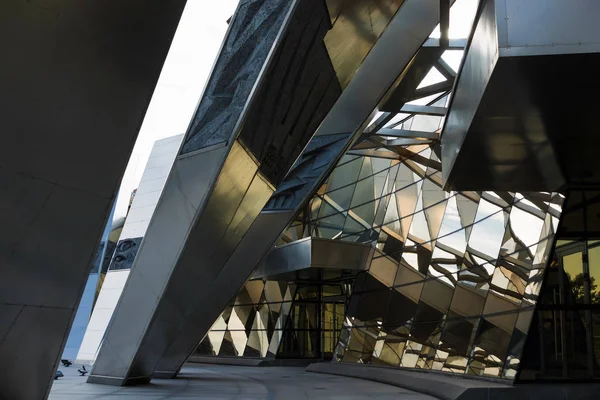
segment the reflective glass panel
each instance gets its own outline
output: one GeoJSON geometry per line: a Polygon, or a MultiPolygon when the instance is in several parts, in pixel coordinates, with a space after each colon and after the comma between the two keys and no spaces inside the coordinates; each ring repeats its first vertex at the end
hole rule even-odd
{"type": "Polygon", "coordinates": [[[584,285],[583,264],[582,253],[577,252],[572,254],[567,255],[562,258],[562,264],[564,272],[564,277],[563,281],[565,286],[565,297],[566,295],[565,303],[584,303],[584,285]]]}
{"type": "MultiPolygon", "coordinates": [[[[589,270],[590,282],[589,281],[590,289],[590,298],[591,304],[600,304],[600,245],[595,247],[588,247],[589,270]]],[[[590,243],[594,243],[589,241],[588,246],[590,243]]]]}

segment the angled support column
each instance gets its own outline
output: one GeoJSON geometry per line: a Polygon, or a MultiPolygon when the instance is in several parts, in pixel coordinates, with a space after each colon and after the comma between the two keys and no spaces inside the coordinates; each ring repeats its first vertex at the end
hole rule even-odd
{"type": "Polygon", "coordinates": [[[595,80],[590,82],[588,77],[595,74],[600,66],[600,33],[595,16],[600,12],[600,2],[593,0],[583,0],[567,3],[560,0],[488,0],[482,1],[466,51],[461,72],[455,85],[441,139],[444,186],[446,190],[500,190],[513,192],[546,191],[563,191],[566,185],[594,185],[600,183],[600,165],[596,160],[596,150],[600,144],[599,136],[594,133],[596,128],[596,115],[600,102],[596,97],[588,97],[587,93],[600,87],[595,80]],[[575,99],[586,98],[573,107],[565,106],[565,99],[575,99]],[[530,27],[546,27],[539,30],[530,27]]]}
{"type": "Polygon", "coordinates": [[[2,51],[0,68],[0,243],[0,400],[39,400],[47,397],[99,243],[132,149],[186,1],[150,2],[142,0],[100,1],[40,1],[2,0],[0,4],[0,47],[2,51]]]}
{"type": "Polygon", "coordinates": [[[108,258],[102,285],[89,320],[75,363],[93,365],[104,335],[126,283],[132,265],[142,240],[163,190],[171,168],[179,151],[184,135],[181,134],[156,141],[153,146],[144,171],[133,200],[130,205],[127,217],[122,225],[122,229],[113,246],[111,256],[108,258]]]}
{"type": "Polygon", "coordinates": [[[211,292],[196,291],[194,295],[199,306],[183,320],[176,337],[170,338],[170,345],[161,356],[154,375],[162,377],[174,377],[210,327],[265,254],[270,250],[281,233],[321,185],[343,154],[360,135],[369,121],[375,108],[398,77],[405,69],[439,21],[439,0],[405,0],[379,39],[374,45],[301,155],[275,193],[253,223],[219,274],[211,283],[211,292]]]}
{"type": "Polygon", "coordinates": [[[331,25],[324,1],[250,0],[240,2],[200,104],[196,112],[132,267],[131,272],[88,381],[116,385],[148,382],[169,345],[179,337],[189,318],[200,309],[216,315],[221,311],[220,303],[211,301],[212,296],[218,299],[215,283],[224,280],[233,282],[224,289],[232,297],[239,287],[236,283],[240,274],[245,278],[251,271],[232,271],[223,268],[246,236],[253,235],[252,224],[337,98],[342,92],[322,39],[331,25]]]}

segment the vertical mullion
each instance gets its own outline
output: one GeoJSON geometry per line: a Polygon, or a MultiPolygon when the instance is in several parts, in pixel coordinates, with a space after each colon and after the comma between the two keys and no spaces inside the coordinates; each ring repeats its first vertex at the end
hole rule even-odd
{"type": "Polygon", "coordinates": [[[591,304],[589,260],[588,251],[588,228],[587,223],[588,211],[588,207],[586,203],[586,195],[585,191],[582,191],[582,198],[584,206],[583,211],[583,219],[585,235],[583,239],[583,251],[582,258],[583,256],[584,290],[584,304],[587,306],[584,312],[585,317],[585,321],[584,325],[586,334],[587,361],[589,378],[591,379],[594,375],[594,355],[592,331],[592,313],[589,307],[591,304]]]}

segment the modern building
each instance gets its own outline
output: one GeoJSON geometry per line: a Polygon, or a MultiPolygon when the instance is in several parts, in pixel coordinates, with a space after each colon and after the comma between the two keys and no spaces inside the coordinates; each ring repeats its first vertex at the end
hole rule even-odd
{"type": "MultiPolygon", "coordinates": [[[[189,355],[330,359],[336,362],[384,365],[513,380],[523,371],[523,378],[592,378],[598,374],[593,306],[595,266],[584,255],[593,248],[586,238],[589,228],[578,231],[578,240],[569,253],[555,246],[570,235],[565,219],[576,192],[582,207],[587,207],[595,173],[593,161],[580,160],[577,168],[568,164],[570,147],[556,148],[564,139],[545,125],[543,103],[538,103],[544,76],[555,76],[570,63],[593,73],[595,25],[584,15],[592,3],[581,1],[570,5],[567,19],[561,2],[539,1],[527,7],[515,2],[482,1],[478,6],[471,37],[452,41],[448,36],[449,13],[437,2],[390,2],[391,14],[379,8],[368,49],[361,54],[364,37],[347,36],[374,12],[360,2],[342,6],[340,2],[326,2],[328,8],[305,10],[303,1],[288,5],[275,1],[241,5],[233,19],[224,47],[153,218],[156,233],[142,244],[128,283],[89,381],[117,384],[145,382],[154,377],[175,376],[189,355]],[[289,47],[302,47],[317,13],[328,13],[329,28],[316,36],[301,65],[335,73],[337,85],[330,96],[325,85],[312,109],[321,112],[323,122],[300,126],[317,130],[293,165],[286,161],[291,145],[276,136],[280,131],[293,135],[299,125],[286,125],[290,118],[301,118],[314,96],[301,81],[316,72],[289,70],[300,51],[287,55],[289,47]],[[254,69],[255,63],[229,51],[244,51],[238,37],[252,38],[244,21],[253,21],[252,27],[263,29],[263,45],[272,44],[261,73],[254,69]],[[257,91],[248,92],[244,109],[234,107],[242,82],[226,106],[214,106],[235,79],[247,79],[249,70],[255,71],[257,91]],[[535,21],[565,27],[577,19],[579,31],[571,29],[567,38],[554,29],[529,34],[525,27],[540,7],[545,13],[535,21]],[[462,65],[449,66],[450,53],[465,50],[462,65]],[[575,331],[588,338],[585,346],[573,347],[575,331]],[[532,346],[554,348],[554,357],[528,349],[532,346]],[[417,47],[407,43],[407,29],[414,36],[421,29],[417,47]],[[121,340],[126,331],[136,337],[137,347],[121,340]],[[548,312],[537,303],[540,296],[549,299],[548,312]],[[441,37],[428,38],[439,21],[441,37]],[[577,291],[574,309],[563,307],[577,291]],[[166,230],[176,233],[177,242],[163,237],[166,230]],[[227,68],[233,59],[244,75],[227,68]],[[174,209],[187,207],[189,211],[173,218],[174,209]],[[288,115],[300,100],[303,104],[294,117],[288,115]],[[223,164],[210,175],[197,173],[223,164]],[[383,62],[399,67],[384,71],[383,62]],[[568,264],[565,258],[578,260],[577,266],[568,264]],[[140,315],[132,323],[133,308],[140,315]],[[269,253],[272,242],[281,243],[269,253]],[[282,29],[277,36],[268,29],[282,29]],[[547,312],[563,316],[551,319],[547,312]]],[[[560,109],[556,123],[567,129],[583,117],[560,109]]],[[[574,96],[578,91],[567,81],[552,84],[574,96]]],[[[553,90],[543,94],[551,102],[561,99],[553,90]]]]}
{"type": "MultiPolygon", "coordinates": [[[[523,350],[560,220],[564,196],[558,193],[485,191],[443,191],[439,142],[418,139],[422,143],[382,150],[381,157],[362,155],[362,151],[349,151],[283,237],[295,240],[275,248],[216,321],[195,352],[199,355],[325,358],[337,362],[383,365],[514,380],[520,369],[523,350]],[[341,244],[367,246],[363,257],[355,253],[348,260],[349,250],[341,244]]],[[[428,125],[431,134],[438,130],[443,117],[420,115],[393,115],[383,129],[396,130],[428,125]]],[[[448,96],[444,96],[431,107],[447,107],[448,96]]],[[[566,281],[563,293],[570,293],[572,284],[566,281]]],[[[535,377],[549,377],[536,371],[535,377]]]]}
{"type": "MultiPolygon", "coordinates": [[[[95,362],[87,382],[115,385],[145,384],[156,378],[175,378],[189,357],[206,362],[250,362],[319,361],[312,371],[368,377],[376,367],[380,380],[391,371],[443,379],[444,388],[471,386],[493,397],[493,390],[536,391],[546,382],[589,383],[600,379],[600,168],[595,156],[600,140],[597,132],[595,91],[600,87],[600,28],[596,21],[600,6],[596,0],[479,0],[466,7],[466,0],[252,0],[239,2],[200,102],[185,135],[166,140],[156,180],[149,166],[138,189],[77,358],[95,362]],[[449,36],[454,26],[468,26],[463,37],[449,36]]],[[[544,390],[546,397],[593,396],[574,385],[562,385],[559,390],[544,390]]],[[[28,398],[11,387],[13,398],[28,398]]]]}

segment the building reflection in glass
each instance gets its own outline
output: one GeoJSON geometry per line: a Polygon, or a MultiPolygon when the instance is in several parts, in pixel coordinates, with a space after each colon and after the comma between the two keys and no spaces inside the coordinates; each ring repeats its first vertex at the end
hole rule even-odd
{"type": "Polygon", "coordinates": [[[559,228],[551,262],[545,277],[543,288],[527,341],[522,370],[519,377],[521,381],[550,379],[583,380],[600,378],[600,262],[600,226],[598,214],[600,210],[600,192],[585,190],[568,190],[566,198],[565,207],[559,228]]]}
{"type": "MultiPolygon", "coordinates": [[[[327,358],[328,354],[337,362],[361,363],[442,371],[448,373],[514,379],[518,373],[527,335],[533,318],[562,210],[564,197],[558,193],[464,192],[443,191],[439,136],[445,117],[426,114],[384,113],[377,110],[367,130],[371,136],[361,137],[357,146],[344,155],[326,181],[282,236],[284,242],[310,237],[372,244],[375,253],[368,270],[357,275],[341,307],[329,313],[337,317],[329,334],[323,322],[324,299],[313,304],[293,293],[294,303],[290,304],[289,321],[279,338],[279,353],[266,352],[279,357],[314,357],[327,358]],[[325,343],[337,343],[331,352],[325,343]]],[[[450,80],[445,90],[406,103],[420,106],[447,107],[452,84],[450,80]]],[[[227,309],[207,336],[220,336],[228,317],[227,309]]],[[[430,77],[433,68],[423,81],[430,85],[441,82],[430,77]]],[[[302,282],[288,282],[298,288],[302,282]]],[[[240,345],[239,355],[246,354],[240,345]]]]}
{"type": "Polygon", "coordinates": [[[255,357],[271,357],[277,353],[285,325],[286,325],[297,286],[286,282],[254,280],[247,282],[237,294],[231,305],[226,308],[214,323],[209,332],[199,345],[195,353],[201,355],[238,356],[255,357]]]}
{"type": "Polygon", "coordinates": [[[335,357],[336,361],[380,364],[513,379],[517,373],[524,342],[534,310],[563,200],[560,195],[548,193],[446,192],[441,189],[438,150],[436,144],[429,146],[411,146],[407,148],[413,156],[400,161],[346,156],[332,175],[329,181],[311,203],[310,235],[352,241],[371,241],[377,250],[368,272],[360,275],[355,283],[335,357]]]}
{"type": "MultiPolygon", "coordinates": [[[[331,331],[331,338],[339,340],[333,355],[335,361],[366,363],[513,379],[516,375],[560,215],[563,197],[554,193],[446,192],[442,190],[437,144],[406,147],[408,157],[398,160],[346,155],[316,196],[311,201],[304,216],[287,230],[286,236],[297,238],[310,235],[322,238],[371,243],[377,249],[368,271],[357,275],[344,317],[337,320],[342,329],[337,333],[331,331]]],[[[293,328],[280,344],[281,356],[318,356],[317,351],[323,351],[317,317],[322,311],[301,301],[289,306],[293,328]]],[[[239,342],[232,354],[249,354],[246,344],[249,340],[246,323],[239,326],[239,342]]],[[[216,324],[227,326],[231,333],[212,329],[208,336],[224,336],[235,344],[230,322],[223,317],[216,324]]],[[[277,354],[266,343],[255,355],[277,354]]],[[[267,331],[263,341],[272,345],[271,333],[267,331]]],[[[260,308],[253,306],[252,312],[260,316],[260,308]]]]}
{"type": "Polygon", "coordinates": [[[347,304],[349,287],[348,278],[340,275],[323,280],[297,284],[280,281],[249,280],[238,293],[234,301],[220,316],[197,348],[195,355],[237,356],[271,358],[302,358],[331,359],[339,338],[347,304]]]}

